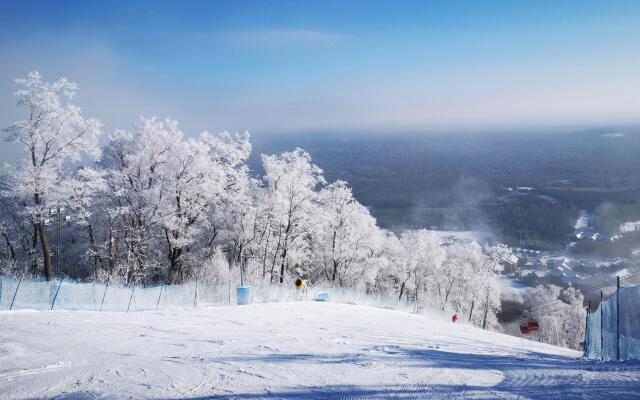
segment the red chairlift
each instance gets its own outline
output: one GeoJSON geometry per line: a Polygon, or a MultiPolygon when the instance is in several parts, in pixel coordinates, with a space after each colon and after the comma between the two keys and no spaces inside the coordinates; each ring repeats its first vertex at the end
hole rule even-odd
{"type": "Polygon", "coordinates": [[[535,332],[539,332],[540,328],[539,324],[536,320],[532,319],[529,319],[527,323],[528,332],[531,333],[535,332]]]}
{"type": "Polygon", "coordinates": [[[520,331],[522,335],[529,335],[540,331],[540,327],[538,322],[534,319],[524,319],[520,324],[520,331]]]}

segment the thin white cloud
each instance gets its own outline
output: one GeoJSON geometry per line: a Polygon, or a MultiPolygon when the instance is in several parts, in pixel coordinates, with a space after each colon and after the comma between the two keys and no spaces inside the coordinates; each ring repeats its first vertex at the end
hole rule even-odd
{"type": "Polygon", "coordinates": [[[307,45],[311,44],[326,45],[335,45],[349,38],[350,36],[338,33],[301,29],[291,29],[289,30],[262,30],[240,31],[226,33],[216,35],[217,38],[238,45],[260,46],[299,45],[307,45]]]}

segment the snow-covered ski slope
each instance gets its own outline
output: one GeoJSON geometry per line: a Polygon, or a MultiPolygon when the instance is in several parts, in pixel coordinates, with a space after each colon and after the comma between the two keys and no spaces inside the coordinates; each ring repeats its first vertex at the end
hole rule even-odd
{"type": "Polygon", "coordinates": [[[361,306],[326,303],[299,302],[262,304],[239,307],[222,307],[170,312],[12,311],[0,311],[0,399],[58,398],[63,399],[121,398],[204,399],[300,399],[519,398],[549,399],[586,398],[627,399],[640,398],[640,364],[595,362],[583,360],[578,352],[422,316],[361,306]]]}

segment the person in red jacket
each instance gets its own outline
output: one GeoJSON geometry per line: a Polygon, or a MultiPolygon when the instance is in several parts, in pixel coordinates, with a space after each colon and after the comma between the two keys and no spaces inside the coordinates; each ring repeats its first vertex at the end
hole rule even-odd
{"type": "Polygon", "coordinates": [[[457,314],[454,314],[451,319],[454,324],[457,320],[458,319],[457,314]]]}

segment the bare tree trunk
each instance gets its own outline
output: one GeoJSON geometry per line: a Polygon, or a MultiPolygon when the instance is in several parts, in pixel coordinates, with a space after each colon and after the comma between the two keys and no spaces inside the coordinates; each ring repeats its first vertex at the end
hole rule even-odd
{"type": "Polygon", "coordinates": [[[9,239],[7,234],[4,231],[2,234],[9,249],[11,258],[14,262],[16,258],[16,257],[14,248],[9,239]]]}
{"type": "Polygon", "coordinates": [[[445,298],[444,302],[442,306],[442,310],[444,311],[447,303],[448,303],[448,299],[453,288],[455,281],[456,280],[451,280],[448,288],[445,292],[445,298]]]}
{"type": "Polygon", "coordinates": [[[266,263],[267,253],[269,241],[269,235],[267,234],[263,257],[262,264],[263,270],[262,274],[262,278],[264,278],[266,275],[266,263]]]}
{"type": "Polygon", "coordinates": [[[98,253],[94,234],[92,225],[89,223],[87,226],[90,243],[91,250],[93,253],[94,257],[94,278],[97,278],[97,272],[99,267],[101,267],[101,259],[98,253]]]}
{"type": "Polygon", "coordinates": [[[332,281],[335,282],[337,274],[338,268],[338,263],[335,258],[335,251],[336,239],[337,231],[334,229],[332,241],[332,258],[334,269],[333,267],[332,281]]]}
{"type": "Polygon", "coordinates": [[[276,248],[274,251],[272,260],[271,264],[270,275],[270,283],[273,283],[275,267],[277,256],[277,255],[280,250],[280,239],[279,237],[278,242],[276,248]]]}
{"type": "Polygon", "coordinates": [[[37,253],[38,235],[38,231],[37,226],[35,223],[33,226],[33,231],[31,249],[30,248],[31,260],[30,273],[35,274],[37,274],[38,270],[37,260],[36,251],[37,253]]]}
{"type": "Polygon", "coordinates": [[[284,274],[285,270],[286,262],[287,249],[289,244],[289,234],[291,226],[291,222],[290,219],[285,230],[285,235],[282,254],[281,267],[279,281],[282,284],[284,281],[284,274]]]}
{"type": "Polygon", "coordinates": [[[175,248],[170,250],[170,263],[169,274],[168,279],[170,283],[181,283],[182,273],[182,263],[180,259],[183,250],[180,248],[175,248]]]}
{"type": "Polygon", "coordinates": [[[108,248],[109,254],[109,261],[110,275],[113,274],[115,266],[117,262],[117,239],[114,234],[113,225],[110,215],[108,219],[109,229],[109,250],[108,248]]]}
{"type": "MultiPolygon", "coordinates": [[[[169,249],[168,256],[170,263],[169,269],[168,278],[169,283],[180,283],[182,274],[182,267],[181,256],[184,249],[173,247],[172,243],[169,236],[169,231],[165,229],[165,235],[169,249]]],[[[171,235],[176,239],[178,239],[178,235],[175,231],[171,235]]]]}
{"type": "Polygon", "coordinates": [[[485,308],[484,313],[482,329],[486,329],[487,318],[488,314],[489,302],[488,303],[489,298],[489,294],[487,291],[487,295],[485,301],[485,308]]]}
{"type": "MultiPolygon", "coordinates": [[[[40,238],[40,241],[43,254],[43,262],[44,266],[43,270],[44,276],[49,281],[53,274],[52,267],[50,249],[46,232],[42,218],[40,215],[37,215],[37,220],[36,222],[38,234],[40,238]]],[[[41,206],[41,201],[39,193],[34,193],[34,199],[36,206],[41,206]]]]}
{"type": "Polygon", "coordinates": [[[279,281],[282,284],[284,281],[284,276],[286,260],[287,249],[286,246],[283,248],[281,265],[279,281]]]}
{"type": "Polygon", "coordinates": [[[276,247],[276,249],[274,250],[272,263],[270,273],[270,282],[273,283],[273,281],[275,266],[276,261],[278,252],[280,251],[281,236],[282,230],[281,226],[280,224],[278,235],[278,241],[276,247]]]}
{"type": "Polygon", "coordinates": [[[50,248],[43,221],[39,221],[37,224],[38,234],[39,234],[41,246],[43,254],[44,267],[43,271],[45,276],[47,280],[50,280],[53,275],[51,259],[50,248]]]}

